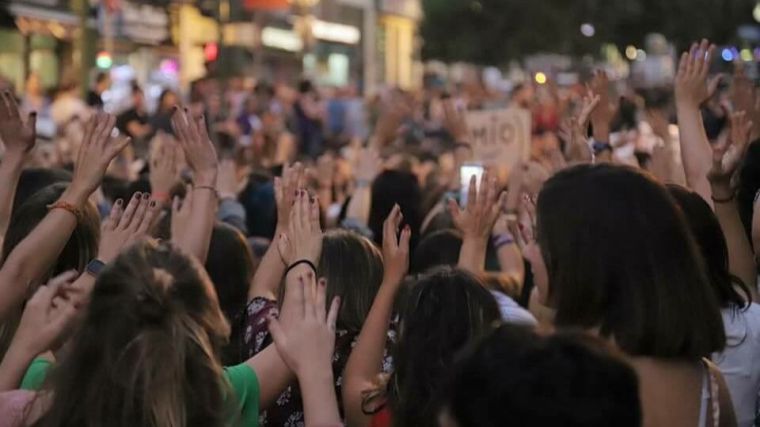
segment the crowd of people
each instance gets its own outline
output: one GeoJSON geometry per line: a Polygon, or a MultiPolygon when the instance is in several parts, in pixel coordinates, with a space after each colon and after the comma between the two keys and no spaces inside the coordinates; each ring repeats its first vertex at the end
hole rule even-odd
{"type": "Polygon", "coordinates": [[[26,95],[3,90],[0,101],[0,240],[0,426],[176,427],[181,426],[371,427],[606,426],[760,426],[760,315],[757,262],[760,244],[760,93],[738,63],[733,76],[712,75],[714,46],[703,40],[681,56],[673,87],[637,92],[597,71],[583,87],[516,85],[507,101],[483,91],[432,89],[420,94],[397,90],[364,103],[349,88],[328,93],[306,81],[295,89],[259,82],[255,87],[224,90],[212,78],[196,82],[187,98],[167,89],[149,115],[142,89],[134,83],[131,106],[116,116],[102,110],[108,75],[99,75],[84,100],[76,84],[64,86],[51,107],[31,84],[26,95]],[[513,165],[485,164],[482,178],[461,175],[474,156],[464,112],[504,102],[533,113],[530,157],[513,165]],[[44,109],[58,125],[52,141],[39,141],[37,119],[44,109]]]}

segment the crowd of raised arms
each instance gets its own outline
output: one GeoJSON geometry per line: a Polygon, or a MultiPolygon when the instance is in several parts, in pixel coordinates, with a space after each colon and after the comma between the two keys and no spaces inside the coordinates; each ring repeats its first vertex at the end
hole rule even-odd
{"type": "Polygon", "coordinates": [[[167,126],[157,133],[137,110],[119,118],[100,111],[84,120],[72,155],[41,167],[35,155],[37,113],[21,110],[12,91],[0,93],[0,136],[4,149],[0,169],[0,426],[79,427],[281,427],[698,426],[753,426],[760,422],[760,314],[756,252],[760,249],[760,93],[739,66],[732,77],[711,74],[714,47],[703,40],[681,56],[674,83],[659,96],[616,96],[605,73],[596,72],[581,93],[557,98],[526,85],[515,89],[511,102],[534,110],[531,156],[504,175],[498,164],[469,181],[466,201],[460,200],[460,167],[473,156],[463,111],[445,96],[424,101],[398,90],[384,103],[364,141],[325,143],[332,127],[322,118],[316,89],[305,83],[290,105],[265,88],[251,92],[236,130],[215,118],[212,105],[161,106],[167,126]],[[433,102],[439,107],[442,138],[432,144],[412,137],[433,102]]]}

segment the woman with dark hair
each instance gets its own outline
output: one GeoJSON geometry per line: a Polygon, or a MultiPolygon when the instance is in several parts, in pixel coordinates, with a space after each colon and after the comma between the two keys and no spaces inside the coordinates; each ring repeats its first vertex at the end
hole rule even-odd
{"type": "Polygon", "coordinates": [[[573,333],[560,333],[546,337],[539,336],[527,328],[504,325],[497,328],[465,351],[453,367],[443,402],[442,427],[494,427],[506,425],[527,425],[538,427],[566,426],[571,427],[604,427],[613,425],[621,427],[640,427],[642,419],[637,374],[612,346],[587,334],[573,333]]]}
{"type": "Polygon", "coordinates": [[[100,183],[111,160],[126,146],[127,140],[110,141],[110,134],[115,122],[115,117],[104,114],[96,114],[89,121],[86,134],[82,142],[72,180],[69,185],[59,184],[37,192],[16,209],[3,244],[2,265],[0,269],[0,318],[3,331],[0,338],[0,356],[4,355],[20,318],[24,300],[45,280],[66,269],[76,268],[81,271],[96,254],[99,226],[97,212],[88,199],[100,183]]]}
{"type": "MultiPolygon", "coordinates": [[[[298,163],[292,167],[285,166],[281,177],[275,178],[274,185],[277,214],[276,243],[270,245],[261,262],[251,283],[243,333],[244,355],[250,357],[268,348],[272,341],[267,325],[267,319],[276,313],[283,298],[282,277],[290,269],[313,265],[316,272],[326,279],[327,297],[341,295],[341,308],[336,321],[336,340],[332,371],[336,379],[335,388],[339,393],[342,382],[341,376],[348,356],[370,308],[383,276],[383,261],[380,253],[370,240],[353,233],[342,231],[333,231],[323,236],[320,227],[318,233],[319,247],[303,259],[289,257],[286,249],[292,242],[294,233],[288,230],[299,222],[296,215],[297,207],[306,204],[303,210],[308,213],[309,220],[319,223],[320,211],[318,201],[300,187],[304,181],[304,168],[298,163]],[[300,265],[293,265],[295,261],[300,261],[300,265]]],[[[305,409],[300,388],[293,383],[262,416],[262,425],[282,425],[302,423],[305,409]]]]}
{"type": "MultiPolygon", "coordinates": [[[[380,286],[383,276],[383,259],[379,251],[371,241],[352,232],[337,230],[326,233],[323,238],[321,255],[316,265],[319,275],[325,278],[328,301],[340,294],[341,305],[336,324],[335,354],[333,359],[332,370],[336,380],[335,386],[336,392],[340,396],[343,373],[346,363],[380,286]]],[[[281,302],[259,297],[251,300],[248,305],[243,347],[244,357],[251,357],[266,349],[272,342],[272,338],[267,328],[267,317],[276,313],[281,302]]],[[[262,413],[262,425],[280,426],[292,422],[303,422],[303,404],[299,387],[291,384],[272,406],[262,413]]],[[[278,297],[281,301],[283,294],[281,290],[278,297]]]]}
{"type": "Polygon", "coordinates": [[[249,245],[244,235],[234,227],[223,223],[217,222],[214,226],[210,242],[209,253],[205,263],[205,268],[209,275],[216,291],[221,309],[232,328],[228,344],[222,348],[222,362],[226,365],[238,364],[246,359],[242,354],[241,331],[247,293],[253,274],[253,256],[249,245]]]}
{"type": "Polygon", "coordinates": [[[179,101],[177,94],[172,89],[164,89],[159,96],[157,108],[153,116],[150,120],[150,127],[155,131],[162,131],[168,134],[174,135],[174,130],[172,126],[172,116],[174,108],[178,105],[179,101]]]}
{"type": "Polygon", "coordinates": [[[398,342],[392,351],[394,367],[389,379],[378,378],[381,373],[384,339],[390,325],[396,297],[409,266],[409,244],[412,230],[406,225],[398,238],[397,234],[403,219],[400,209],[396,205],[384,226],[383,253],[385,268],[385,277],[346,367],[344,376],[343,401],[348,426],[436,426],[439,394],[456,353],[473,339],[486,332],[493,323],[500,320],[499,308],[492,295],[475,276],[467,272],[446,267],[432,271],[416,280],[406,292],[398,310],[400,317],[398,342]]]}
{"type": "Polygon", "coordinates": [[[373,234],[375,242],[382,246],[383,238],[383,224],[395,205],[399,205],[404,215],[404,224],[408,224],[412,232],[411,249],[415,248],[420,231],[422,216],[420,212],[420,206],[422,198],[418,179],[413,173],[399,170],[387,170],[380,173],[372,182],[370,207],[368,225],[373,234]]]}
{"type": "Polygon", "coordinates": [[[545,183],[538,198],[536,231],[537,241],[528,244],[525,253],[531,264],[541,303],[556,310],[555,324],[558,329],[577,328],[587,330],[613,342],[628,355],[640,378],[644,425],[731,425],[734,417],[728,390],[718,370],[704,358],[724,349],[726,339],[718,303],[696,245],[684,218],[665,188],[646,175],[630,168],[606,165],[584,165],[561,171],[545,183]]]}
{"type": "Polygon", "coordinates": [[[712,359],[718,366],[726,380],[732,399],[739,426],[753,426],[760,403],[760,367],[755,362],[755,358],[760,352],[760,305],[752,302],[751,294],[746,285],[729,271],[729,258],[727,244],[719,222],[707,203],[696,193],[679,186],[669,185],[668,189],[684,213],[704,259],[709,280],[717,297],[721,309],[727,342],[723,352],[713,354],[712,359]]]}

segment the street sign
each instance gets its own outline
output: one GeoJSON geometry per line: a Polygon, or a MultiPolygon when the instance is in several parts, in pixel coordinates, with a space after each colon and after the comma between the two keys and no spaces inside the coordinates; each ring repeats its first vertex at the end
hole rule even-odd
{"type": "Polygon", "coordinates": [[[473,151],[473,159],[482,162],[487,165],[505,167],[509,169],[518,162],[528,159],[530,151],[531,129],[531,117],[529,111],[517,108],[508,108],[506,109],[470,111],[466,113],[466,119],[470,135],[470,141],[473,151]]]}

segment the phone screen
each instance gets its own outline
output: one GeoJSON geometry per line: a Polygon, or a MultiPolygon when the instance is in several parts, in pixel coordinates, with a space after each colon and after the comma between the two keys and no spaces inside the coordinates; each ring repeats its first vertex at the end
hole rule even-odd
{"type": "Polygon", "coordinates": [[[460,204],[463,206],[467,204],[470,180],[474,176],[476,177],[477,187],[479,189],[480,184],[484,171],[484,167],[480,164],[475,164],[471,163],[462,165],[460,169],[460,182],[461,186],[460,191],[460,204]]]}

